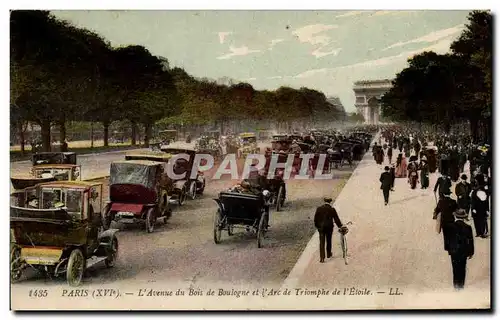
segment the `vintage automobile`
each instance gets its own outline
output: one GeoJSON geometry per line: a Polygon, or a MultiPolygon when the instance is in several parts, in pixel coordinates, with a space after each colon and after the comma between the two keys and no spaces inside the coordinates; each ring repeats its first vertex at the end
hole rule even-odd
{"type": "Polygon", "coordinates": [[[165,164],[160,162],[141,160],[112,161],[110,168],[109,193],[109,200],[103,212],[103,225],[105,229],[110,228],[112,221],[128,223],[136,223],[145,222],[146,232],[150,233],[154,231],[155,224],[158,219],[162,219],[164,223],[170,218],[172,211],[169,205],[168,186],[167,176],[164,172],[165,164]]]}
{"type": "Polygon", "coordinates": [[[42,183],[57,181],[55,177],[40,178],[36,178],[30,175],[25,176],[21,176],[11,177],[11,184],[14,190],[11,193],[11,202],[10,200],[12,206],[18,206],[23,207],[26,203],[27,199],[25,197],[25,189],[36,185],[42,183]]]}
{"type": "Polygon", "coordinates": [[[46,178],[53,177],[59,181],[77,181],[81,180],[81,166],[72,164],[43,164],[35,166],[31,170],[32,176],[35,178],[46,178]]]}
{"type": "Polygon", "coordinates": [[[189,148],[172,148],[166,147],[162,148],[162,152],[171,156],[181,154],[185,154],[189,156],[189,160],[187,161],[184,159],[177,159],[174,164],[169,163],[169,165],[173,165],[173,171],[177,174],[185,174],[185,179],[178,180],[174,182],[178,191],[184,190],[184,193],[188,196],[193,200],[198,196],[196,195],[202,195],[205,189],[206,183],[205,177],[201,171],[197,172],[195,177],[191,179],[192,172],[194,165],[194,159],[196,155],[196,150],[189,148]]]}
{"type": "Polygon", "coordinates": [[[240,146],[239,150],[239,154],[241,157],[245,157],[249,154],[256,154],[260,153],[260,149],[257,144],[257,140],[256,135],[255,133],[246,132],[248,133],[243,133],[239,134],[240,146]]]}
{"type": "Polygon", "coordinates": [[[32,165],[35,166],[43,164],[70,164],[77,165],[77,157],[75,152],[42,152],[40,153],[36,153],[32,155],[32,165]]]}
{"type": "Polygon", "coordinates": [[[154,140],[150,144],[150,148],[153,150],[158,150],[162,148],[160,147],[167,146],[174,142],[178,139],[178,134],[177,130],[160,130],[154,140]]]}
{"type": "Polygon", "coordinates": [[[209,137],[207,138],[212,139],[219,140],[220,139],[221,133],[219,130],[209,130],[211,131],[206,131],[204,134],[204,136],[209,137]]]}
{"type": "Polygon", "coordinates": [[[58,180],[65,180],[72,181],[81,180],[81,166],[77,164],[77,160],[76,153],[72,152],[44,152],[42,153],[37,153],[32,156],[32,162],[31,175],[35,178],[45,178],[54,177],[58,180]]]}
{"type": "Polygon", "coordinates": [[[54,182],[42,183],[24,190],[23,198],[29,200],[22,205],[10,207],[11,215],[10,220],[12,237],[10,259],[10,274],[12,282],[19,280],[25,268],[32,267],[53,276],[58,276],[65,273],[68,284],[72,286],[78,286],[81,282],[86,268],[101,261],[108,267],[114,267],[118,253],[118,241],[116,237],[117,229],[102,230],[101,210],[102,200],[102,184],[82,181],[74,182],[54,182]]]}
{"type": "Polygon", "coordinates": [[[258,130],[257,135],[257,137],[259,141],[268,141],[272,139],[273,135],[273,131],[269,130],[258,130]]]}
{"type": "Polygon", "coordinates": [[[283,151],[288,152],[289,148],[290,150],[291,141],[287,138],[283,139],[277,139],[272,141],[271,146],[272,151],[276,153],[283,151]]]}
{"type": "Polygon", "coordinates": [[[222,151],[218,139],[204,135],[197,139],[196,141],[194,150],[199,153],[208,154],[212,155],[214,158],[218,158],[222,155],[222,151]]]}
{"type": "Polygon", "coordinates": [[[227,230],[230,237],[233,233],[233,228],[243,228],[249,231],[254,231],[257,235],[257,244],[259,248],[263,247],[265,233],[267,232],[269,217],[269,208],[262,194],[258,195],[233,192],[221,192],[215,200],[218,205],[218,208],[214,216],[214,225],[213,230],[214,242],[218,245],[221,241],[222,230],[227,230]]]}

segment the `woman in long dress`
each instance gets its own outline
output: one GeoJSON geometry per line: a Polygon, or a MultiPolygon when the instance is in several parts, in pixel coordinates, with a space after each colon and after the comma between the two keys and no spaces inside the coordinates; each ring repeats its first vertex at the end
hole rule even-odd
{"type": "Polygon", "coordinates": [[[407,161],[405,156],[401,153],[400,154],[398,157],[396,171],[396,178],[403,178],[407,177],[407,161]]]}

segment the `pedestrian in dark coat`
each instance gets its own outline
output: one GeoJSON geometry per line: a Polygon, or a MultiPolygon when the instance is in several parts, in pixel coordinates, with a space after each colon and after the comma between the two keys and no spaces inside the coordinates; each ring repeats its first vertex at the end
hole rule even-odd
{"type": "Polygon", "coordinates": [[[441,175],[436,182],[434,189],[435,194],[437,190],[438,191],[440,199],[444,197],[446,193],[447,194],[451,194],[451,187],[452,185],[450,177],[446,175],[441,175]]]}
{"type": "Polygon", "coordinates": [[[396,169],[394,164],[392,164],[390,168],[390,172],[392,180],[391,189],[391,191],[394,191],[394,187],[396,176],[395,171],[396,173],[396,169]]]}
{"type": "Polygon", "coordinates": [[[332,250],[332,237],[334,226],[334,222],[338,228],[342,228],[342,224],[335,209],[331,206],[332,198],[328,197],[324,199],[324,204],[317,208],[314,218],[315,227],[316,227],[319,233],[320,241],[320,262],[323,263],[325,258],[325,240],[326,242],[326,250],[327,258],[333,257],[332,250]]]}
{"type": "Polygon", "coordinates": [[[455,220],[453,214],[458,208],[456,201],[450,197],[451,193],[448,189],[448,191],[444,193],[444,197],[439,200],[437,205],[434,211],[433,219],[437,219],[440,213],[440,224],[443,235],[444,245],[444,250],[447,251],[449,250],[450,232],[450,224],[453,224],[455,220]]]}
{"type": "Polygon", "coordinates": [[[464,285],[466,276],[466,267],[467,259],[471,259],[474,254],[474,243],[471,226],[467,224],[464,220],[467,219],[468,214],[462,209],[455,211],[454,215],[457,220],[449,225],[449,246],[448,251],[451,259],[453,274],[453,284],[456,290],[464,289],[464,285]]]}
{"type": "Polygon", "coordinates": [[[457,204],[459,208],[464,209],[467,214],[469,214],[470,208],[470,194],[472,190],[470,183],[467,182],[467,177],[464,173],[461,177],[461,181],[455,186],[455,194],[457,197],[457,204]]]}
{"type": "Polygon", "coordinates": [[[381,182],[381,186],[380,188],[383,192],[384,200],[384,204],[387,205],[389,200],[389,194],[391,189],[393,185],[393,178],[389,171],[389,167],[387,165],[384,169],[384,171],[381,175],[379,181],[381,182]]]}
{"type": "Polygon", "coordinates": [[[420,168],[421,172],[420,174],[421,188],[423,189],[427,189],[429,185],[429,166],[427,162],[427,160],[425,156],[424,155],[421,159],[420,164],[420,168]]]}
{"type": "Polygon", "coordinates": [[[476,187],[471,194],[471,207],[472,215],[476,232],[476,237],[480,237],[485,238],[488,236],[487,233],[488,228],[487,225],[487,218],[489,214],[489,199],[487,190],[485,188],[485,182],[483,176],[479,175],[476,179],[478,180],[476,187]]]}

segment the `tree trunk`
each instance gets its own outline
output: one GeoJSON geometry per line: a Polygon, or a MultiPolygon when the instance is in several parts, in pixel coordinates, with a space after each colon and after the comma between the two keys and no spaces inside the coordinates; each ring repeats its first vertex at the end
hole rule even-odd
{"type": "Polygon", "coordinates": [[[473,143],[476,143],[478,140],[478,120],[476,119],[470,119],[470,129],[473,143]]]}
{"type": "Polygon", "coordinates": [[[51,150],[51,124],[49,120],[44,120],[39,123],[41,128],[42,149],[45,152],[50,152],[51,150]]]}
{"type": "Polygon", "coordinates": [[[67,135],[64,117],[63,118],[59,123],[60,138],[59,139],[62,153],[63,152],[67,152],[66,135],[67,135]]]}
{"type": "Polygon", "coordinates": [[[224,135],[224,122],[222,119],[220,122],[220,129],[221,135],[224,135]]]}
{"type": "Polygon", "coordinates": [[[20,121],[18,123],[18,130],[20,141],[21,151],[21,155],[24,156],[25,152],[25,131],[23,127],[23,123],[24,122],[20,121]]]}
{"type": "Polygon", "coordinates": [[[144,147],[148,148],[152,133],[152,125],[149,123],[144,123],[144,147]]]}
{"type": "Polygon", "coordinates": [[[134,146],[136,145],[137,127],[137,123],[133,121],[131,123],[131,145],[134,146]]]}
{"type": "Polygon", "coordinates": [[[106,120],[102,122],[103,126],[103,133],[104,147],[108,147],[109,145],[109,141],[108,143],[109,137],[109,131],[110,121],[106,120]]]}

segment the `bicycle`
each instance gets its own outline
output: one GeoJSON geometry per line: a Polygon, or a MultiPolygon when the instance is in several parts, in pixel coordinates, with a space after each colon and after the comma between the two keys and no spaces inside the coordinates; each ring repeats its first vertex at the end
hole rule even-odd
{"type": "MultiPolygon", "coordinates": [[[[346,236],[347,232],[343,232],[341,228],[339,228],[340,238],[341,246],[343,254],[344,262],[345,260],[345,265],[348,265],[348,254],[347,241],[346,236]]],[[[352,221],[348,221],[344,226],[351,225],[352,223],[352,221]]]]}

